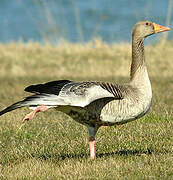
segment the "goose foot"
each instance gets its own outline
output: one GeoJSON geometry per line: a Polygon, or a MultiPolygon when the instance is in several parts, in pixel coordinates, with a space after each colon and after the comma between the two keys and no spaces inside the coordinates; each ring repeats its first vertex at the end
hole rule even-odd
{"type": "Polygon", "coordinates": [[[90,159],[95,160],[96,158],[95,144],[96,143],[95,138],[91,136],[89,139],[90,155],[90,159]]]}
{"type": "Polygon", "coordinates": [[[35,114],[38,112],[43,112],[47,111],[50,107],[42,105],[43,106],[38,106],[36,109],[25,116],[22,122],[23,123],[26,121],[28,121],[34,118],[35,114]]]}

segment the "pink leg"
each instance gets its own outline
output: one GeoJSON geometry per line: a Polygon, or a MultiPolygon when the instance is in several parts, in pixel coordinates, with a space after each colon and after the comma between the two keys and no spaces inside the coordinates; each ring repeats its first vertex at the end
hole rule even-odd
{"type": "Polygon", "coordinates": [[[90,136],[89,140],[90,154],[90,159],[95,160],[96,158],[95,144],[96,142],[94,137],[90,136]]]}
{"type": "Polygon", "coordinates": [[[25,116],[22,122],[25,123],[23,122],[28,121],[34,118],[35,114],[38,112],[44,112],[48,110],[50,108],[52,108],[47,106],[41,105],[43,106],[38,106],[36,109],[25,116]]]}

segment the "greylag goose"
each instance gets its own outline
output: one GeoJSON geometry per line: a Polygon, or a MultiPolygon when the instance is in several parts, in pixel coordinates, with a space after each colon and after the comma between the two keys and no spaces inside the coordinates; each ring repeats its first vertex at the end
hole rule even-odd
{"type": "Polygon", "coordinates": [[[95,145],[95,137],[96,133],[101,126],[109,126],[123,124],[139,118],[145,115],[148,111],[151,105],[152,95],[152,91],[150,82],[145,62],[144,49],[144,39],[148,36],[157,33],[170,30],[170,28],[159,25],[149,21],[137,22],[133,29],[132,36],[132,59],[130,77],[130,82],[120,85],[111,83],[90,81],[84,82],[75,82],[68,80],[62,80],[54,81],[43,84],[32,85],[24,89],[26,92],[35,93],[32,95],[27,97],[23,100],[11,105],[0,112],[0,115],[21,107],[27,106],[34,110],[25,116],[23,122],[27,120],[31,120],[37,112],[44,112],[51,108],[55,108],[60,111],[65,113],[71,117],[76,121],[84,125],[88,128],[89,136],[90,158],[95,159],[96,158],[95,145]]]}

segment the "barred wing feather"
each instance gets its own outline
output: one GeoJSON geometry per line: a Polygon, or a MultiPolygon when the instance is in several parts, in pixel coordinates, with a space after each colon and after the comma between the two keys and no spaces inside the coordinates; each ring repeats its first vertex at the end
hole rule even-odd
{"type": "Polygon", "coordinates": [[[118,85],[112,84],[113,83],[95,82],[74,82],[66,80],[62,80],[58,81],[54,81],[44,84],[33,85],[26,88],[25,91],[37,93],[35,94],[44,94],[42,93],[49,94],[48,98],[49,97],[48,101],[50,102],[52,97],[52,99],[53,103],[51,104],[78,106],[83,107],[98,99],[107,97],[111,97],[117,99],[122,99],[123,97],[121,90],[118,85]]]}
{"type": "Polygon", "coordinates": [[[27,97],[23,100],[13,104],[4,109],[5,110],[0,111],[0,116],[12,110],[26,106],[35,107],[41,105],[45,105],[55,107],[59,105],[67,106],[65,105],[84,107],[88,105],[92,102],[99,99],[109,97],[116,99],[123,99],[123,93],[124,91],[121,86],[110,83],[98,82],[74,82],[67,80],[62,80],[58,81],[54,81],[43,84],[32,85],[26,88],[25,91],[30,92],[35,94],[32,95],[27,97]]]}

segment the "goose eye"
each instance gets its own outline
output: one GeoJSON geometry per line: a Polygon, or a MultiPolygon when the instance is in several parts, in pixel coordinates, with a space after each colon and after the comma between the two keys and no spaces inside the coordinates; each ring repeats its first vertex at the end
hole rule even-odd
{"type": "Polygon", "coordinates": [[[146,23],[147,27],[149,24],[147,21],[146,23]]]}

